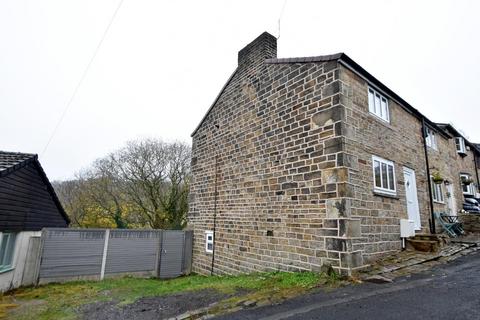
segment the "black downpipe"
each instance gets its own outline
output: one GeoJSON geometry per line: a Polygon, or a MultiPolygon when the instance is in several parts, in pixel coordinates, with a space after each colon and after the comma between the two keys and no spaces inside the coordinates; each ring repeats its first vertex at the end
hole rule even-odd
{"type": "Polygon", "coordinates": [[[218,156],[216,153],[215,158],[215,172],[214,193],[214,200],[213,231],[213,236],[212,253],[211,274],[212,275],[214,275],[214,268],[215,254],[216,234],[216,226],[217,206],[217,193],[218,195],[217,188],[218,167],[218,156]]]}
{"type": "Polygon", "coordinates": [[[423,140],[424,148],[426,163],[427,178],[428,184],[430,209],[431,211],[430,224],[430,230],[431,234],[436,234],[435,225],[434,207],[433,200],[431,178],[428,153],[428,149],[426,141],[427,134],[426,123],[425,125],[425,120],[426,119],[422,118],[422,122],[423,140]]]}

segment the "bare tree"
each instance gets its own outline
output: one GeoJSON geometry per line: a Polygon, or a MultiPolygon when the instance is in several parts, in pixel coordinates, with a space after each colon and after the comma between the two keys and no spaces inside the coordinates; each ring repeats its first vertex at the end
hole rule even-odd
{"type": "Polygon", "coordinates": [[[151,228],[178,229],[184,228],[187,209],[188,186],[190,171],[189,165],[191,154],[190,147],[182,143],[165,143],[159,140],[148,139],[146,140],[129,142],[125,148],[109,155],[116,179],[130,202],[136,206],[151,228]]]}
{"type": "Polygon", "coordinates": [[[114,221],[116,228],[122,229],[128,227],[128,205],[122,192],[122,188],[118,185],[122,183],[116,178],[114,165],[109,157],[95,160],[91,168],[79,174],[78,179],[83,185],[83,189],[91,201],[98,206],[103,214],[109,217],[114,221]]]}
{"type": "Polygon", "coordinates": [[[68,214],[74,226],[82,227],[85,216],[88,212],[89,203],[87,199],[81,184],[79,180],[73,179],[75,180],[59,181],[53,181],[52,184],[55,190],[57,195],[61,202],[65,210],[68,214]]]}
{"type": "Polygon", "coordinates": [[[55,183],[55,187],[66,210],[76,225],[80,227],[90,227],[95,226],[123,228],[148,226],[152,228],[173,229],[181,229],[185,226],[188,207],[188,200],[191,150],[189,146],[180,142],[170,143],[165,143],[159,140],[149,139],[129,142],[125,147],[102,158],[97,160],[87,169],[77,174],[75,180],[55,183]]]}

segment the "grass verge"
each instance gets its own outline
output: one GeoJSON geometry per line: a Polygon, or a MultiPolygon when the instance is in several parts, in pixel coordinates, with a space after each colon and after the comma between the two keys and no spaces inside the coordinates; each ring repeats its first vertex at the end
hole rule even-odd
{"type": "Polygon", "coordinates": [[[118,301],[120,305],[132,303],[143,297],[152,297],[203,289],[214,289],[224,293],[232,293],[244,291],[243,295],[232,298],[219,304],[219,312],[242,300],[249,299],[274,301],[296,295],[318,286],[332,287],[338,284],[338,277],[334,274],[329,275],[309,272],[296,273],[275,272],[233,276],[215,276],[209,277],[197,275],[192,275],[171,280],[143,279],[128,277],[98,281],[79,281],[60,284],[50,284],[33,288],[18,289],[0,297],[0,319],[8,314],[8,319],[22,320],[27,319],[77,319],[77,309],[84,304],[102,301],[118,301]]]}

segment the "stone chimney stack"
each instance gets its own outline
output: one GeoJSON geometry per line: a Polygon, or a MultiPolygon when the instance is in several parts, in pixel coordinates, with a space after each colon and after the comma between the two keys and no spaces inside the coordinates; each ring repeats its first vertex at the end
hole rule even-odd
{"type": "Polygon", "coordinates": [[[256,66],[264,63],[265,59],[276,58],[277,56],[277,39],[273,36],[267,32],[264,32],[254,40],[241,50],[239,51],[238,56],[238,67],[241,68],[247,66],[256,66]]]}

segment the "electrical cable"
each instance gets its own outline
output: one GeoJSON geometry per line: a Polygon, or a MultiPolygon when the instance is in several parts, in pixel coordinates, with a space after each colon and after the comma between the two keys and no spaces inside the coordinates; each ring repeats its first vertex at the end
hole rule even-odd
{"type": "Polygon", "coordinates": [[[106,37],[110,28],[113,23],[118,12],[124,1],[125,0],[120,0],[101,38],[95,49],[93,54],[82,74],[79,81],[75,87],[73,92],[64,109],[46,144],[41,153],[41,156],[43,156],[48,148],[53,139],[57,132],[67,113],[70,108],[73,101],[76,96],[78,91],[86,76],[106,37]]]}

